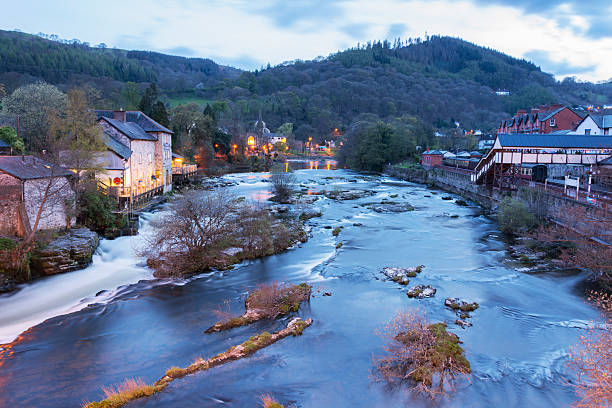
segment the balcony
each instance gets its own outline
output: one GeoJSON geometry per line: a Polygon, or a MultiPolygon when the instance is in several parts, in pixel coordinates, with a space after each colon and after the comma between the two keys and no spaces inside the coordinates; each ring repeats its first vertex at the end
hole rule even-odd
{"type": "Polygon", "coordinates": [[[103,190],[110,196],[120,198],[127,198],[132,197],[133,199],[137,199],[142,196],[148,194],[156,194],[163,191],[164,184],[162,180],[158,179],[159,180],[152,180],[148,182],[135,186],[131,187],[121,186],[108,186],[104,184],[100,183],[103,190]]]}
{"type": "Polygon", "coordinates": [[[173,166],[172,169],[172,174],[175,175],[182,175],[186,176],[194,174],[197,172],[197,165],[193,164],[189,164],[187,165],[177,166],[173,166]]]}

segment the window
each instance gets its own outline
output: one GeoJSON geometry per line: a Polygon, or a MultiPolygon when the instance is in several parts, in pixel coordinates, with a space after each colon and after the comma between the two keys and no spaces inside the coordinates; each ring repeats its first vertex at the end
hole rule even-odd
{"type": "Polygon", "coordinates": [[[150,152],[148,155],[149,163],[153,162],[152,161],[152,155],[150,152]]]}
{"type": "Polygon", "coordinates": [[[555,127],[556,125],[555,118],[551,118],[550,121],[550,125],[551,127],[555,127]]]}
{"type": "Polygon", "coordinates": [[[585,129],[585,135],[590,135],[591,133],[591,129],[585,129]]]}

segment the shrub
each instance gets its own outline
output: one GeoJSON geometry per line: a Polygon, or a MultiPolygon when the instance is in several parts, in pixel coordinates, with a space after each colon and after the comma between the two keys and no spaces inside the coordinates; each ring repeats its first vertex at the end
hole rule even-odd
{"type": "Polygon", "coordinates": [[[461,374],[466,375],[471,372],[470,365],[465,357],[457,335],[447,332],[445,323],[430,324],[418,311],[415,312],[399,312],[384,328],[380,334],[388,341],[385,347],[386,355],[374,360],[376,377],[392,384],[408,383],[411,389],[417,392],[423,393],[433,398],[437,395],[445,393],[445,386],[452,386],[456,375],[461,374]]]}
{"type": "Polygon", "coordinates": [[[134,379],[128,379],[116,387],[112,386],[102,388],[105,395],[105,399],[99,402],[92,402],[84,405],[84,408],[117,408],[123,406],[132,400],[152,395],[164,388],[166,385],[147,385],[142,379],[136,378],[134,379]]]}
{"type": "Polygon", "coordinates": [[[122,218],[113,212],[116,210],[116,204],[113,198],[97,191],[87,191],[82,194],[80,202],[80,212],[78,217],[81,223],[93,230],[103,234],[109,230],[115,229],[122,226],[122,218]]]}
{"type": "Polygon", "coordinates": [[[527,231],[537,226],[537,221],[534,215],[528,210],[527,206],[520,201],[507,197],[500,203],[498,210],[498,221],[502,232],[509,235],[516,235],[527,231]]]}
{"type": "Polygon", "coordinates": [[[0,237],[0,251],[8,251],[13,250],[17,247],[17,243],[13,240],[9,238],[0,237]]]}
{"type": "Polygon", "coordinates": [[[270,394],[264,394],[260,396],[260,398],[262,402],[262,407],[265,408],[285,408],[281,404],[276,401],[270,394]]]}
{"type": "Polygon", "coordinates": [[[572,406],[584,408],[607,407],[612,406],[612,298],[608,295],[601,293],[594,293],[590,299],[604,312],[606,323],[601,330],[594,327],[589,328],[586,335],[580,336],[580,344],[576,347],[570,348],[568,365],[576,375],[577,381],[571,384],[581,399],[572,406]]]}
{"type": "Polygon", "coordinates": [[[302,283],[298,285],[288,285],[283,283],[273,282],[269,284],[260,284],[248,297],[246,301],[247,310],[255,310],[264,317],[269,318],[274,318],[280,315],[288,314],[290,312],[298,312],[300,303],[309,299],[312,287],[308,284],[302,283]]]}
{"type": "Polygon", "coordinates": [[[284,202],[288,201],[291,196],[294,192],[297,181],[296,177],[292,173],[280,171],[274,171],[271,176],[271,180],[273,187],[275,196],[273,201],[284,202]]]}

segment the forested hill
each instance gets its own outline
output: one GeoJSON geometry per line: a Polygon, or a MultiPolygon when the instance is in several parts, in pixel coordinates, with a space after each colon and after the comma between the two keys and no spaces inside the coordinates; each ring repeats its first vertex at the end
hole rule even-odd
{"type": "Polygon", "coordinates": [[[559,102],[573,105],[587,103],[602,104],[612,102],[612,86],[578,83],[570,79],[560,83],[532,63],[522,60],[454,38],[434,36],[425,41],[415,40],[407,44],[383,42],[370,43],[341,52],[319,61],[298,62],[253,73],[244,71],[233,87],[227,88],[220,96],[238,103],[241,111],[250,114],[261,108],[266,119],[273,127],[285,122],[293,122],[296,126],[296,134],[300,136],[346,126],[360,113],[373,113],[382,118],[395,117],[404,114],[413,115],[438,128],[453,128],[455,120],[467,128],[479,128],[486,130],[495,127],[499,119],[522,108],[544,103],[559,102]],[[512,96],[497,96],[494,92],[500,88],[509,90],[512,96]]]}
{"type": "Polygon", "coordinates": [[[229,109],[222,114],[226,126],[242,127],[256,119],[259,109],[272,131],[287,122],[293,123],[296,136],[301,139],[310,136],[323,137],[335,128],[347,129],[360,114],[371,114],[382,119],[394,119],[405,115],[418,117],[427,125],[440,129],[454,129],[456,120],[466,129],[492,130],[501,118],[522,108],[545,103],[557,102],[571,104],[612,104],[612,84],[577,83],[571,79],[559,82],[531,62],[519,59],[454,38],[435,36],[422,40],[368,43],[313,61],[300,61],[250,72],[219,65],[209,59],[180,57],[145,51],[129,51],[90,45],[76,41],[64,42],[16,32],[0,31],[0,81],[9,92],[26,83],[43,80],[66,90],[74,85],[89,86],[100,89],[104,108],[136,106],[149,81],[156,83],[163,99],[175,102],[223,100],[229,109]],[[494,95],[497,89],[510,90],[511,96],[494,95]]]}
{"type": "Polygon", "coordinates": [[[209,59],[172,56],[154,52],[111,49],[101,46],[93,47],[75,40],[69,42],[46,39],[39,36],[17,32],[0,30],[0,81],[9,91],[23,84],[37,80],[42,80],[55,85],[71,86],[91,82],[107,95],[121,83],[130,82],[142,83],[155,82],[162,88],[170,90],[182,90],[193,89],[198,83],[209,88],[226,78],[234,78],[241,72],[237,69],[221,66],[209,59]]]}

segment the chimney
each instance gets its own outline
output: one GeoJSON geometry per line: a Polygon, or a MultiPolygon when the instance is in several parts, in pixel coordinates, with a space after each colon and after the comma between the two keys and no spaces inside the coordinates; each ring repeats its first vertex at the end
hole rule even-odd
{"type": "Polygon", "coordinates": [[[122,122],[126,122],[126,111],[124,111],[121,107],[121,109],[117,111],[113,111],[113,118],[118,121],[122,122]]]}
{"type": "Polygon", "coordinates": [[[518,112],[517,113],[516,115],[518,116],[526,114],[528,112],[524,109],[520,109],[516,111],[518,112]]]}

